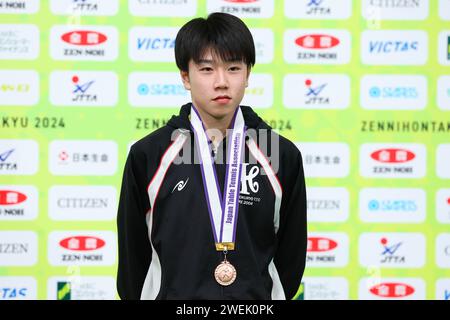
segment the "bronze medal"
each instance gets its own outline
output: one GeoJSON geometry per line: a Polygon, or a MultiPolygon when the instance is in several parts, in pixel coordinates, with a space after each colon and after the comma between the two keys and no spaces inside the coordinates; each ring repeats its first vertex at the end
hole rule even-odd
{"type": "Polygon", "coordinates": [[[228,286],[232,284],[235,281],[237,274],[236,270],[232,264],[231,264],[226,260],[224,260],[217,266],[214,273],[216,281],[221,285],[224,286],[228,286]]]}

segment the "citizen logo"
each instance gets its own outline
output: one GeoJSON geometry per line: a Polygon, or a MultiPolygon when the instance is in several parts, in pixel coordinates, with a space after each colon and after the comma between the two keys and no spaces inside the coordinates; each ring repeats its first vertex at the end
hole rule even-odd
{"type": "Polygon", "coordinates": [[[340,201],[334,200],[312,199],[314,200],[308,200],[307,203],[307,208],[309,209],[328,210],[340,209],[340,201]]]}
{"type": "Polygon", "coordinates": [[[108,199],[106,198],[61,198],[57,200],[57,206],[60,208],[104,208],[108,207],[108,199]]]}
{"type": "Polygon", "coordinates": [[[28,249],[28,244],[18,243],[5,243],[1,244],[0,242],[0,254],[18,254],[27,253],[29,248],[28,249]]]}

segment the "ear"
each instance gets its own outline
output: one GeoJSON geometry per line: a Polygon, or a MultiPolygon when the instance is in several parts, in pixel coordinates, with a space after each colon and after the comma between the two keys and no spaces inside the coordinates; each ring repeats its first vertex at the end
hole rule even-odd
{"type": "Polygon", "coordinates": [[[180,75],[184,86],[186,90],[190,90],[191,88],[190,82],[189,75],[188,71],[180,71],[180,75]]]}

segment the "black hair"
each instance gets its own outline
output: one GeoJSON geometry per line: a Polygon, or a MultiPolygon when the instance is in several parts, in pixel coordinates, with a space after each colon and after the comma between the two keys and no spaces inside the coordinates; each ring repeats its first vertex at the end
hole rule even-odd
{"type": "Polygon", "coordinates": [[[212,49],[212,54],[224,61],[241,61],[247,64],[248,68],[255,65],[255,48],[253,38],[251,32],[242,20],[235,16],[230,14],[216,12],[210,14],[207,19],[201,18],[196,18],[186,23],[179,31],[176,37],[175,44],[175,57],[178,68],[182,71],[188,71],[188,66],[191,59],[198,64],[208,49],[212,49]]]}

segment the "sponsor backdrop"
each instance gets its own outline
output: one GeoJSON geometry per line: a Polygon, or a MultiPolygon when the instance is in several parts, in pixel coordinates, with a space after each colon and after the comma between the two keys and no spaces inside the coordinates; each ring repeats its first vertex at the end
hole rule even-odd
{"type": "Polygon", "coordinates": [[[190,96],[183,88],[174,61],[174,38],[180,26],[193,17],[221,10],[242,17],[250,27],[255,39],[257,60],[243,104],[249,104],[278,132],[295,142],[302,152],[307,180],[309,232],[307,268],[296,299],[450,299],[450,0],[381,1],[377,0],[128,0],[0,0],[0,299],[116,299],[117,238],[115,219],[123,165],[131,144],[164,124],[190,96]]]}

